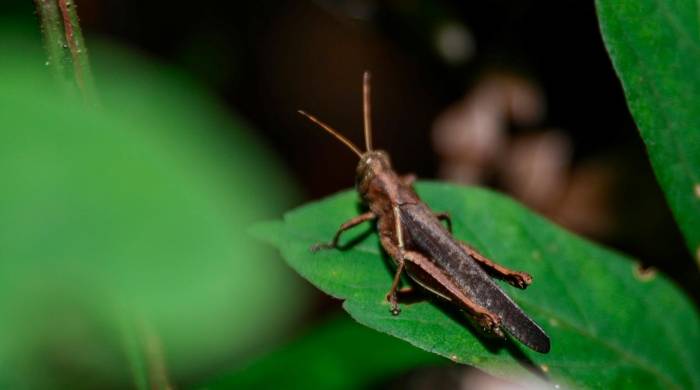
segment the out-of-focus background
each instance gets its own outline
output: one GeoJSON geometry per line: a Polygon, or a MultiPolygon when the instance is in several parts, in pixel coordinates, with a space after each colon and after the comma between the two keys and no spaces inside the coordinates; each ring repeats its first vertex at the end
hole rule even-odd
{"type": "Polygon", "coordinates": [[[143,370],[150,383],[196,384],[224,369],[232,369],[294,337],[340,309],[339,303],[312,290],[272,252],[245,234],[251,222],[278,217],[289,208],[353,186],[356,156],[295,112],[306,109],[362,145],[361,78],[364,69],[373,72],[374,145],[389,152],[398,172],[414,172],[420,177],[493,187],[509,194],[567,229],[625,252],[668,274],[698,303],[700,281],[656,182],[599,33],[592,2],[341,1],[183,3],[112,0],[77,2],[103,108],[89,113],[51,92],[33,2],[9,0],[0,7],[0,307],[0,384],[40,387],[122,387],[131,385],[143,370]],[[167,367],[152,368],[153,361],[167,361],[167,367]]]}

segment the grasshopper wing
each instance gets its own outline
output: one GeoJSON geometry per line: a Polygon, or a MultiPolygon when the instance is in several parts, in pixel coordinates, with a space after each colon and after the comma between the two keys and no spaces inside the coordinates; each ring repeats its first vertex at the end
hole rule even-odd
{"type": "MultiPolygon", "coordinates": [[[[483,307],[500,318],[502,327],[510,334],[532,349],[542,353],[547,353],[550,348],[550,340],[542,328],[526,315],[518,305],[494,282],[475,260],[471,257],[434,216],[432,211],[423,203],[401,205],[401,220],[408,247],[419,251],[430,258],[443,271],[445,275],[461,292],[475,303],[483,307]]],[[[430,290],[444,291],[444,289],[428,286],[430,290]]]]}

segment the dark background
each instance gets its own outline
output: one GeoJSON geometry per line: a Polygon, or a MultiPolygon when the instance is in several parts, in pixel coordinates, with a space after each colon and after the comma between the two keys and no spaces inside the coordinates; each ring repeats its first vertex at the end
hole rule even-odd
{"type": "MultiPolygon", "coordinates": [[[[414,172],[424,178],[435,178],[439,161],[431,145],[429,132],[436,115],[468,92],[484,75],[495,71],[513,73],[541,87],[548,109],[542,126],[563,129],[573,144],[573,165],[590,159],[604,162],[617,179],[607,195],[610,218],[615,222],[612,230],[592,238],[636,256],[641,262],[669,273],[698,302],[700,277],[684,246],[645,155],[645,149],[626,106],[622,89],[608,58],[598,30],[593,2],[553,1],[434,2],[430,1],[314,1],[196,2],[186,3],[107,0],[103,1],[77,1],[87,40],[110,39],[182,69],[215,91],[232,111],[246,120],[282,159],[309,201],[351,186],[357,157],[295,113],[299,107],[312,112],[360,144],[361,134],[361,75],[365,69],[373,72],[374,144],[389,151],[399,172],[414,172]],[[436,32],[447,23],[459,24],[470,32],[475,48],[469,59],[450,65],[434,50],[436,32]]],[[[23,15],[34,13],[32,2],[11,1],[4,9],[23,15]]],[[[529,130],[514,126],[509,131],[515,134],[529,130]]]]}

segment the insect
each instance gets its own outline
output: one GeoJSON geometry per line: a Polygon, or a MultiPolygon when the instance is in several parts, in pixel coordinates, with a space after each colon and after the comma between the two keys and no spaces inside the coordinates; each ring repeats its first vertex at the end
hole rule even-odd
{"type": "Polygon", "coordinates": [[[337,248],[340,237],[343,232],[367,221],[376,221],[381,244],[396,265],[396,270],[387,298],[390,303],[390,311],[394,316],[400,313],[398,298],[400,280],[404,272],[421,287],[454,304],[467,313],[476,325],[486,333],[505,338],[505,331],[535,351],[546,353],[550,350],[550,341],[545,332],[516,305],[492,279],[489,275],[503,280],[516,287],[524,289],[532,282],[532,277],[526,273],[512,270],[495,263],[468,245],[454,238],[451,233],[451,219],[448,213],[435,213],[419,198],[412,185],[415,179],[414,175],[399,176],[392,168],[388,154],[380,150],[373,150],[371,138],[370,75],[365,71],[363,81],[363,102],[364,130],[366,149],[364,153],[350,141],[332,128],[304,111],[298,112],[328,132],[352,150],[359,158],[356,174],[356,188],[363,202],[370,210],[341,224],[331,242],[313,245],[312,250],[337,248]],[[447,229],[441,221],[447,222],[447,229]]]}

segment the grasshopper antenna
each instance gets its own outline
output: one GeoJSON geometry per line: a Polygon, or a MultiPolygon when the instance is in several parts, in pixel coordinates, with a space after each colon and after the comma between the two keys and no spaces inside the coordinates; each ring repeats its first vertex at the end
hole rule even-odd
{"type": "Polygon", "coordinates": [[[365,70],[363,77],[363,105],[364,127],[366,148],[367,152],[372,150],[372,132],[370,94],[371,90],[370,85],[370,72],[365,70]]]}
{"type": "Polygon", "coordinates": [[[353,144],[353,143],[343,136],[338,132],[329,126],[319,120],[315,117],[309,114],[302,110],[298,110],[298,113],[306,117],[313,122],[328,132],[351,149],[358,157],[362,158],[362,154],[358,147],[353,144]]]}

